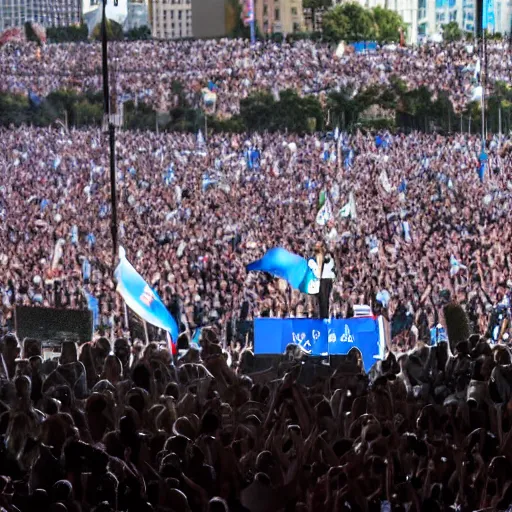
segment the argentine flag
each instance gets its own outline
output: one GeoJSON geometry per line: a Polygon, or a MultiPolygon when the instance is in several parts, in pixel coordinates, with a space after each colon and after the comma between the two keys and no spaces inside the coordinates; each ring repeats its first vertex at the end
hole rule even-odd
{"type": "Polygon", "coordinates": [[[451,265],[450,272],[450,276],[452,277],[456,275],[461,269],[463,270],[468,268],[464,265],[463,265],[456,259],[454,255],[451,255],[450,260],[450,267],[451,265]]]}
{"type": "Polygon", "coordinates": [[[99,303],[98,299],[84,289],[83,292],[87,302],[87,306],[88,310],[92,312],[93,320],[93,329],[96,330],[99,326],[100,315],[99,312],[99,303]]]}
{"type": "Polygon", "coordinates": [[[128,306],[140,317],[147,322],[166,331],[170,336],[172,340],[169,347],[174,355],[176,348],[176,344],[179,333],[177,324],[161,300],[148,284],[130,263],[127,259],[124,248],[120,247],[120,262],[114,273],[117,283],[117,290],[128,306]]]}

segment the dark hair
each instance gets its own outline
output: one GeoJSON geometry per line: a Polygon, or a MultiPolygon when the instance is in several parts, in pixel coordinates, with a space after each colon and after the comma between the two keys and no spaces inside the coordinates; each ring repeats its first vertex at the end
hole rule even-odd
{"type": "Polygon", "coordinates": [[[208,505],[208,512],[229,512],[229,509],[227,504],[223,499],[218,497],[213,497],[210,501],[208,505]]]}

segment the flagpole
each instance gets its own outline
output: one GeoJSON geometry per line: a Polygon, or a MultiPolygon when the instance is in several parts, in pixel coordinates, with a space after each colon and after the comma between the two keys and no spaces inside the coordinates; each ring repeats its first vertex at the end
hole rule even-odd
{"type": "Polygon", "coordinates": [[[143,321],[144,329],[146,345],[149,345],[149,336],[148,332],[147,323],[144,319],[143,321]]]}

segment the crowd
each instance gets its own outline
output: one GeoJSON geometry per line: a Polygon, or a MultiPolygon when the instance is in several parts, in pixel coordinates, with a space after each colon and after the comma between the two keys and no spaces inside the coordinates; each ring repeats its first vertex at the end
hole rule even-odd
{"type": "MultiPolygon", "coordinates": [[[[499,303],[509,308],[512,285],[512,187],[510,139],[490,136],[486,141],[487,166],[480,165],[481,139],[465,134],[318,134],[301,137],[291,134],[197,134],[117,132],[116,161],[119,242],[133,265],[161,297],[180,324],[180,356],[173,359],[165,343],[143,343],[122,329],[124,312],[113,279],[108,141],[101,131],[24,127],[0,131],[0,325],[12,332],[16,305],[86,309],[88,296],[98,299],[99,325],[107,333],[79,346],[67,340],[58,358],[46,358],[40,342],[5,332],[0,341],[0,512],[234,512],[507,511],[511,505],[512,362],[504,331],[498,345],[488,344],[489,326],[499,303]],[[321,241],[335,260],[338,274],[333,286],[330,316],[352,317],[356,305],[367,304],[391,320],[392,342],[387,357],[366,374],[357,350],[319,365],[292,347],[268,364],[254,355],[249,337],[240,338],[239,322],[259,317],[318,317],[314,299],[263,273],[246,273],[246,265],[277,245],[308,258],[321,241]],[[450,340],[431,346],[431,329],[444,324],[450,340]],[[466,314],[469,325],[457,325],[448,309],[466,314]]],[[[218,84],[219,109],[225,113],[237,112],[239,99],[253,89],[295,87],[306,93],[353,83],[387,81],[392,74],[400,74],[410,86],[446,87],[461,106],[468,94],[472,72],[463,75],[461,68],[477,61],[463,45],[382,50],[371,56],[348,54],[339,60],[326,48],[305,43],[277,46],[263,42],[253,51],[242,41],[112,44],[120,93],[142,92],[172,102],[167,84],[179,77],[194,95],[209,79],[218,84]]],[[[2,88],[21,91],[28,85],[40,95],[69,84],[76,88],[100,87],[98,45],[43,46],[39,58],[31,45],[2,48],[2,88]]],[[[490,45],[489,71],[493,79],[507,79],[506,62],[497,43],[490,45]]]]}
{"type": "MultiPolygon", "coordinates": [[[[409,89],[426,86],[433,92],[445,91],[449,94],[456,110],[460,111],[473,96],[475,84],[474,77],[477,64],[477,47],[462,42],[442,45],[428,44],[416,47],[398,47],[391,45],[369,54],[351,53],[348,47],[343,55],[337,56],[334,48],[306,41],[290,44],[284,43],[258,42],[253,49],[245,40],[222,40],[218,41],[146,41],[110,44],[110,56],[119,98],[138,98],[167,111],[175,102],[171,86],[173,81],[178,81],[185,85],[189,100],[199,104],[202,90],[211,80],[217,88],[217,114],[230,117],[239,111],[240,100],[256,90],[272,90],[276,95],[280,90],[292,88],[303,94],[315,94],[323,97],[327,92],[345,87],[351,88],[356,92],[363,86],[388,84],[391,77],[395,76],[403,80],[409,89]]],[[[92,90],[101,91],[101,45],[94,43],[47,45],[39,48],[34,44],[5,45],[1,50],[0,71],[2,78],[0,90],[26,94],[28,90],[40,96],[45,96],[57,89],[92,90]]],[[[487,43],[489,87],[496,81],[510,82],[511,57],[507,41],[487,43]]]]}
{"type": "MultiPolygon", "coordinates": [[[[390,314],[417,326],[420,317],[431,328],[436,322],[440,292],[447,289],[468,310],[475,332],[485,333],[493,307],[507,296],[512,281],[509,249],[512,235],[508,221],[512,197],[509,146],[507,140],[488,140],[489,163],[482,181],[479,175],[480,140],[462,134],[446,138],[432,134],[382,135],[379,145],[373,135],[341,134],[338,142],[317,136],[271,135],[214,135],[208,138],[187,134],[119,132],[116,145],[119,243],[126,249],[128,259],[161,296],[183,327],[189,329],[214,323],[223,326],[260,316],[315,316],[314,304],[304,295],[265,275],[246,273],[245,266],[276,245],[307,257],[312,255],[315,242],[323,239],[335,258],[340,275],[333,288],[332,316],[349,316],[353,305],[374,302],[374,295],[385,290],[390,314]],[[326,226],[316,224],[319,197],[325,192],[334,211],[326,226]]],[[[112,277],[112,245],[110,225],[110,177],[104,137],[99,131],[72,131],[26,128],[0,131],[2,179],[0,194],[1,237],[0,242],[2,324],[12,327],[15,304],[85,308],[83,290],[100,300],[100,325],[108,326],[123,314],[112,277]]]]}

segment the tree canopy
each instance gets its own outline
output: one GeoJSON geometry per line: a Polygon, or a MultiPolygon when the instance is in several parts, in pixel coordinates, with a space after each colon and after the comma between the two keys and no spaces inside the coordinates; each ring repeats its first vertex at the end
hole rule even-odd
{"type": "Polygon", "coordinates": [[[398,42],[400,39],[400,32],[401,28],[405,33],[406,26],[401,16],[397,12],[378,6],[372,9],[373,15],[377,29],[376,40],[382,44],[394,42],[398,42]]]}
{"type": "MultiPolygon", "coordinates": [[[[406,26],[403,20],[399,14],[392,10],[380,7],[376,7],[372,9],[366,9],[358,3],[344,3],[325,13],[323,17],[323,31],[326,38],[337,42],[342,40],[348,42],[352,42],[374,40],[380,43],[398,42],[400,38],[400,29],[405,30],[406,26]]],[[[321,0],[307,0],[312,2],[316,2],[321,0]]]]}
{"type": "MultiPolygon", "coordinates": [[[[108,41],[120,41],[124,39],[124,36],[122,26],[118,23],[112,20],[106,20],[107,36],[108,41]]],[[[98,23],[94,28],[91,35],[92,39],[101,41],[102,37],[101,30],[101,23],[98,23]]]]}
{"type": "Polygon", "coordinates": [[[454,21],[449,23],[442,26],[443,40],[447,42],[451,42],[458,41],[462,39],[462,32],[457,22],[454,21]]]}
{"type": "Polygon", "coordinates": [[[335,7],[323,15],[323,30],[326,38],[336,41],[343,40],[347,42],[366,41],[374,39],[377,33],[375,21],[372,12],[358,4],[349,2],[335,7]]]}

